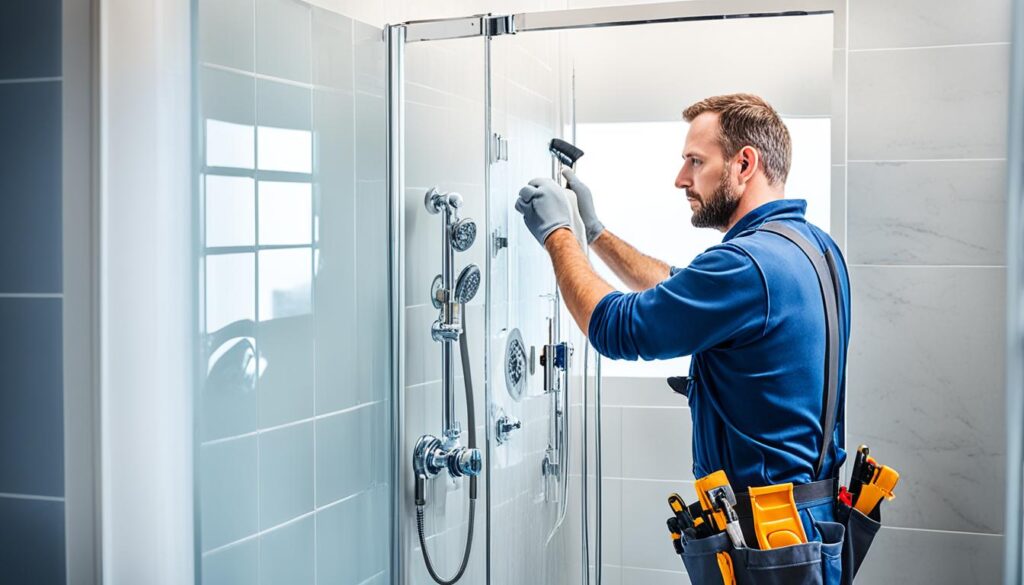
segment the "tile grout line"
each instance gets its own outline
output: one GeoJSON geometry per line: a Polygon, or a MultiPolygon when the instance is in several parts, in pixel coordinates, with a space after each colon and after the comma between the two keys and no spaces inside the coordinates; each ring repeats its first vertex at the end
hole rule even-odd
{"type": "Polygon", "coordinates": [[[6,499],[25,500],[39,501],[60,502],[65,502],[65,497],[61,496],[50,496],[29,494],[15,493],[0,492],[0,498],[6,499]]]}
{"type": "Polygon", "coordinates": [[[200,445],[204,447],[229,442],[235,440],[256,436],[288,428],[354,412],[363,409],[372,407],[378,404],[383,404],[383,399],[371,402],[363,403],[343,409],[321,414],[306,418],[256,430],[237,435],[204,441],[200,445]]]}
{"type": "Polygon", "coordinates": [[[63,80],[62,76],[55,76],[53,77],[20,78],[4,79],[0,79],[0,85],[28,84],[31,83],[58,82],[62,82],[63,80]]]}
{"type": "Polygon", "coordinates": [[[890,163],[894,164],[899,163],[954,163],[961,162],[965,163],[970,162],[1007,162],[1006,158],[951,158],[897,159],[847,159],[847,164],[881,164],[890,163]]]}
{"type": "Polygon", "coordinates": [[[0,299],[63,299],[64,297],[63,293],[0,293],[0,299]]]}
{"type": "Polygon", "coordinates": [[[851,268],[878,268],[895,269],[899,268],[922,269],[1006,269],[1006,265],[967,265],[945,264],[927,265],[929,264],[865,264],[851,263],[847,265],[851,268]]]}
{"type": "Polygon", "coordinates": [[[1003,46],[1011,46],[1011,41],[998,41],[994,42],[970,43],[929,45],[924,45],[904,47],[889,47],[867,48],[858,49],[848,48],[847,50],[852,53],[863,53],[876,52],[899,51],[926,50],[956,48],[988,47],[1003,46]]]}

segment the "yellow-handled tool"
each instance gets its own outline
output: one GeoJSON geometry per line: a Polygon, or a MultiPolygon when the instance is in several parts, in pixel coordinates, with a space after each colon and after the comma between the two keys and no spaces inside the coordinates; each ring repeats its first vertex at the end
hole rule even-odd
{"type": "Polygon", "coordinates": [[[760,550],[768,550],[808,542],[795,502],[792,482],[777,485],[749,488],[749,494],[755,532],[760,550]]]}
{"type": "Polygon", "coordinates": [[[894,489],[899,480],[899,473],[888,466],[880,465],[874,469],[872,478],[862,486],[854,507],[866,515],[870,515],[875,509],[883,497],[887,500],[891,500],[895,498],[894,489]]]}

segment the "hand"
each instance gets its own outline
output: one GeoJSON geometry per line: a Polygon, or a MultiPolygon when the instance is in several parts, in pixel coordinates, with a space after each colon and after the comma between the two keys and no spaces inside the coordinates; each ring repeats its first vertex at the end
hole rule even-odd
{"type": "Polygon", "coordinates": [[[576,193],[578,208],[586,229],[587,244],[591,244],[605,229],[603,224],[597,217],[590,189],[581,181],[577,178],[573,170],[569,168],[565,168],[562,172],[563,177],[566,179],[568,188],[576,193]]]}
{"type": "Polygon", "coordinates": [[[538,178],[530,181],[528,185],[522,188],[514,208],[523,215],[527,227],[538,242],[543,246],[549,235],[557,229],[564,227],[569,228],[571,215],[568,202],[562,189],[553,179],[543,178],[538,178]]]}

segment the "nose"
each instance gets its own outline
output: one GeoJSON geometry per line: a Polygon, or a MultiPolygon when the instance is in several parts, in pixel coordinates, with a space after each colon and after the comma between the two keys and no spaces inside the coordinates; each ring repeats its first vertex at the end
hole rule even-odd
{"type": "Polygon", "coordinates": [[[684,163],[676,177],[675,182],[675,187],[679,189],[686,189],[692,187],[692,177],[686,164],[684,163]]]}

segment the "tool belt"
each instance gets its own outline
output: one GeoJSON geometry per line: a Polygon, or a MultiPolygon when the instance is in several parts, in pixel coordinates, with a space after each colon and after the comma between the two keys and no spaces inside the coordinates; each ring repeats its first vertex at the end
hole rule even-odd
{"type": "MultiPolygon", "coordinates": [[[[838,496],[834,479],[795,486],[788,484],[754,489],[771,492],[784,491],[788,494],[790,511],[782,517],[775,512],[775,506],[768,505],[769,514],[757,513],[759,497],[744,493],[735,494],[735,506],[723,503],[722,508],[733,508],[731,519],[737,525],[730,531],[730,514],[724,514],[719,527],[713,508],[706,510],[696,526],[672,534],[692,585],[851,585],[881,524],[880,508],[877,504],[867,515],[838,496]],[[834,521],[817,520],[809,513],[820,506],[832,506],[834,521]],[[807,538],[804,526],[808,518],[816,538],[807,538]],[[788,538],[779,545],[775,537],[779,532],[788,538]]],[[[670,531],[680,524],[671,522],[680,516],[677,511],[676,518],[670,519],[670,531]]],[[[695,502],[688,510],[701,506],[704,502],[695,502]]]]}
{"type": "MultiPolygon", "coordinates": [[[[676,493],[668,498],[674,516],[667,521],[677,553],[681,556],[692,585],[796,585],[851,585],[881,524],[879,499],[890,499],[899,474],[869,458],[867,447],[859,448],[854,466],[850,488],[839,488],[837,476],[801,485],[786,484],[758,487],[734,494],[723,471],[696,480],[698,500],[688,507],[676,493]],[[832,521],[818,519],[811,511],[831,511],[817,516],[832,517],[832,521]],[[810,539],[805,525],[812,530],[810,539]]],[[[785,238],[799,247],[812,264],[818,278],[825,311],[826,345],[821,426],[823,432],[822,449],[815,467],[815,476],[819,478],[833,439],[837,416],[840,341],[839,326],[840,295],[835,260],[827,248],[824,256],[799,233],[781,222],[770,222],[757,229],[785,238]]],[[[680,379],[669,379],[669,386],[680,392],[680,379]]]]}

